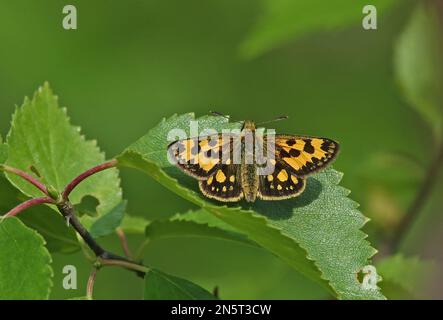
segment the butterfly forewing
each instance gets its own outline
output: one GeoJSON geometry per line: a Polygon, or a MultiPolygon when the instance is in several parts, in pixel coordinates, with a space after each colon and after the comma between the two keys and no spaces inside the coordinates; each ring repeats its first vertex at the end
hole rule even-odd
{"type": "Polygon", "coordinates": [[[172,161],[176,163],[183,171],[200,180],[207,179],[218,170],[223,163],[229,163],[232,146],[231,142],[228,136],[220,134],[205,137],[185,139],[173,142],[168,147],[168,151],[172,161]]]}
{"type": "Polygon", "coordinates": [[[289,171],[298,177],[303,177],[316,172],[323,168],[335,158],[339,149],[338,143],[332,140],[324,138],[294,136],[288,135],[275,135],[275,158],[284,162],[287,166],[289,171]]]}

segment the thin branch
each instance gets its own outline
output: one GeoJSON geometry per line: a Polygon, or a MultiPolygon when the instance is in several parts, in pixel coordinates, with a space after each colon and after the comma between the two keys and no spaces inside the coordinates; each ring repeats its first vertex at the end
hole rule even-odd
{"type": "MultiPolygon", "coordinates": [[[[119,266],[136,272],[138,275],[143,277],[150,269],[145,266],[137,263],[107,251],[101,247],[87,230],[81,223],[77,217],[73,205],[69,202],[68,198],[70,194],[82,181],[95,174],[104,170],[115,167],[119,162],[116,160],[112,160],[87,170],[81,174],[70,182],[65,188],[61,197],[57,194],[53,193],[44,186],[39,180],[24,172],[18,169],[3,165],[0,165],[0,169],[17,175],[21,177],[32,184],[49,197],[34,198],[26,201],[9,211],[3,218],[14,216],[26,209],[35,205],[44,203],[48,203],[56,205],[59,211],[65,218],[70,226],[72,226],[81,237],[86,245],[92,250],[97,258],[96,262],[100,265],[107,266],[119,266]]],[[[97,270],[97,266],[90,275],[88,282],[87,294],[88,298],[92,298],[92,292],[97,270]]],[[[128,257],[132,257],[127,244],[126,238],[121,229],[116,232],[119,236],[125,253],[128,257]]]]}
{"type": "Polygon", "coordinates": [[[443,166],[443,142],[439,148],[435,157],[426,173],[425,177],[419,190],[415,198],[397,229],[395,234],[387,249],[388,253],[396,252],[399,248],[410,228],[417,219],[422,210],[423,207],[431,194],[439,176],[439,172],[443,166]]]}
{"type": "Polygon", "coordinates": [[[118,161],[114,159],[114,160],[109,161],[94,167],[84,172],[75,178],[67,185],[62,194],[63,200],[67,200],[70,194],[74,189],[76,186],[89,177],[99,172],[115,167],[118,163],[118,161]]]}
{"type": "Polygon", "coordinates": [[[36,198],[28,200],[20,204],[11,210],[2,217],[5,218],[15,216],[21,212],[33,206],[40,204],[48,203],[51,204],[55,204],[55,202],[52,198],[46,197],[42,197],[40,198],[36,198]]]}
{"type": "Polygon", "coordinates": [[[69,225],[73,227],[91,249],[97,257],[104,255],[106,251],[100,246],[86,229],[80,222],[75,214],[75,210],[71,203],[67,202],[64,202],[57,204],[60,213],[64,216],[67,221],[69,225]]]}
{"type": "Polygon", "coordinates": [[[121,245],[126,257],[132,260],[133,258],[132,254],[129,248],[126,236],[124,232],[121,228],[117,228],[116,230],[116,234],[117,234],[120,240],[121,245]]]}
{"type": "Polygon", "coordinates": [[[125,258],[107,251],[100,246],[92,236],[81,223],[78,219],[75,214],[75,210],[71,203],[67,201],[61,201],[63,202],[56,204],[61,214],[66,218],[69,223],[77,232],[88,246],[95,254],[99,263],[103,265],[118,265],[137,272],[137,274],[143,276],[148,268],[142,265],[136,263],[125,258]]]}
{"type": "Polygon", "coordinates": [[[93,300],[93,291],[96,277],[98,269],[94,267],[88,279],[87,285],[86,298],[89,300],[93,300]]]}
{"type": "Polygon", "coordinates": [[[130,261],[117,260],[113,259],[103,259],[99,257],[98,262],[103,266],[117,266],[135,271],[143,275],[149,272],[151,270],[147,267],[130,261]]]}
{"type": "Polygon", "coordinates": [[[19,176],[33,185],[45,194],[45,195],[50,196],[45,185],[37,179],[32,176],[29,174],[19,169],[15,168],[5,165],[0,165],[0,170],[14,174],[18,176],[19,176]]]}

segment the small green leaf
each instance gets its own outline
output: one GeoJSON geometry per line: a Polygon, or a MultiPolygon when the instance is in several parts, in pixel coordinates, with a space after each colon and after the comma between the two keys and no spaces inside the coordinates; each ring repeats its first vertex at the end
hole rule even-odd
{"type": "Polygon", "coordinates": [[[152,269],[145,275],[145,282],[144,299],[147,300],[216,300],[216,298],[209,292],[197,285],[187,280],[170,275],[154,269],[152,269]]]}
{"type": "Polygon", "coordinates": [[[51,261],[51,257],[44,245],[44,239],[35,231],[27,227],[18,219],[16,217],[3,219],[0,223],[0,299],[48,299],[51,290],[53,273],[50,265],[51,261]]]}
{"type": "Polygon", "coordinates": [[[326,1],[322,0],[265,0],[264,5],[263,12],[260,16],[257,23],[248,36],[242,45],[240,49],[242,56],[249,58],[255,57],[278,46],[312,32],[325,31],[353,24],[361,23],[364,16],[362,12],[365,5],[370,4],[376,6],[379,17],[387,8],[396,3],[396,0],[373,0],[369,3],[365,0],[330,0],[326,1]]]}
{"type": "Polygon", "coordinates": [[[122,202],[115,207],[108,213],[104,215],[97,220],[93,223],[90,229],[90,234],[95,238],[96,238],[108,235],[114,232],[121,223],[123,219],[126,209],[127,205],[127,201],[123,200],[122,202]]]}
{"type": "Polygon", "coordinates": [[[145,234],[147,238],[152,241],[153,240],[181,237],[194,238],[208,238],[238,242],[252,246],[256,246],[254,243],[247,239],[244,235],[214,227],[211,227],[206,224],[202,224],[189,221],[183,221],[176,220],[172,221],[155,221],[147,226],[145,234]]]}
{"type": "MultiPolygon", "coordinates": [[[[366,289],[358,282],[357,274],[362,268],[370,263],[370,259],[376,252],[365,239],[366,235],[360,229],[368,220],[356,209],[358,205],[347,197],[349,191],[339,186],[342,174],[330,168],[310,178],[305,191],[300,197],[291,200],[270,202],[258,201],[252,205],[242,202],[228,206],[206,199],[198,190],[197,182],[185,175],[167,160],[168,135],[171,129],[182,130],[189,133],[190,122],[195,121],[193,114],[187,114],[166,119],[126,150],[118,159],[120,166],[136,168],[146,173],[175,193],[197,205],[240,232],[248,236],[248,238],[274,254],[309,278],[321,284],[330,292],[343,299],[385,299],[379,290],[366,289]]],[[[242,124],[228,124],[226,119],[219,117],[203,117],[198,120],[199,130],[210,128],[220,131],[227,127],[238,127],[242,124]]]]}
{"type": "Polygon", "coordinates": [[[405,29],[399,38],[395,48],[395,60],[394,58],[396,76],[405,97],[409,105],[416,110],[429,125],[437,139],[441,139],[443,119],[443,96],[441,88],[443,84],[443,64],[441,58],[443,54],[442,45],[442,26],[439,20],[439,9],[437,3],[420,3],[413,13],[405,29]]]}
{"type": "MultiPolygon", "coordinates": [[[[88,141],[80,134],[80,128],[72,126],[66,114],[66,109],[59,108],[58,99],[52,92],[47,83],[35,93],[32,101],[26,98],[22,107],[17,108],[12,120],[12,125],[7,138],[7,143],[9,147],[9,153],[7,164],[25,171],[31,173],[30,166],[34,166],[40,173],[44,182],[55,187],[60,192],[75,177],[86,170],[105,161],[105,155],[98,149],[96,141],[88,141]]],[[[119,184],[118,169],[110,169],[95,175],[84,181],[72,192],[70,199],[73,204],[78,204],[84,196],[89,195],[98,199],[100,203],[98,209],[99,215],[105,214],[122,201],[121,190],[119,184]]],[[[41,192],[18,177],[7,173],[8,180],[28,197],[36,197],[41,196],[41,192]]]]}
{"type": "Polygon", "coordinates": [[[424,292],[431,279],[435,278],[437,267],[434,262],[423,260],[417,257],[405,257],[398,253],[397,255],[386,258],[377,263],[377,267],[378,273],[382,276],[383,280],[380,285],[389,299],[424,298],[424,292]]]}

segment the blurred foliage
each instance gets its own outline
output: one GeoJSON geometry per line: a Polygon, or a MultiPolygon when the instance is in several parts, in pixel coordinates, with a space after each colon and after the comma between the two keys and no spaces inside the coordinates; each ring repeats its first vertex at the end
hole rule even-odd
{"type": "Polygon", "coordinates": [[[421,260],[417,257],[405,257],[400,254],[383,259],[377,263],[377,268],[383,279],[380,285],[383,291],[389,299],[400,299],[425,298],[424,293],[430,280],[434,278],[436,273],[436,266],[433,262],[421,260]]]}
{"type": "MultiPolygon", "coordinates": [[[[326,1],[318,0],[263,0],[263,11],[255,27],[249,36],[244,42],[241,47],[241,52],[244,57],[253,57],[279,46],[284,42],[293,41],[298,38],[307,34],[318,31],[329,31],[340,27],[342,28],[352,24],[356,24],[362,20],[362,16],[363,8],[369,3],[364,0],[330,0],[326,1]]],[[[370,4],[375,7],[377,11],[384,13],[388,8],[397,2],[396,0],[373,0],[370,4]]]]}
{"type": "Polygon", "coordinates": [[[0,164],[4,163],[4,161],[6,161],[8,154],[8,148],[6,144],[4,143],[3,142],[1,135],[0,136],[0,164]]]}
{"type": "Polygon", "coordinates": [[[435,3],[425,2],[415,9],[405,29],[399,38],[396,46],[394,64],[398,81],[403,89],[403,93],[409,105],[415,109],[423,118],[428,124],[433,131],[436,140],[440,141],[442,137],[443,111],[442,103],[443,99],[442,89],[443,83],[443,66],[442,59],[443,49],[441,39],[442,34],[441,30],[443,26],[439,18],[439,9],[435,3]]]}
{"type": "MultiPolygon", "coordinates": [[[[297,12],[297,18],[290,22],[283,14],[281,21],[268,15],[267,6],[285,9],[283,1],[257,3],[253,0],[165,1],[97,1],[73,0],[79,12],[79,30],[67,31],[61,27],[63,4],[56,0],[35,1],[20,0],[0,4],[0,36],[4,50],[0,50],[0,133],[5,134],[9,129],[14,106],[20,104],[24,94],[30,94],[47,79],[62,97],[75,124],[81,124],[88,138],[96,137],[108,156],[116,154],[158,122],[164,116],[191,111],[202,114],[214,109],[239,119],[267,120],[283,113],[290,115],[290,120],[276,124],[278,132],[326,136],[340,140],[342,150],[335,167],[346,173],[342,184],[353,191],[352,197],[362,204],[361,211],[374,219],[365,228],[372,242],[381,243],[393,229],[413,198],[433,151],[434,129],[429,130],[430,118],[412,102],[434,99],[414,78],[427,80],[429,74],[416,69],[401,67],[407,79],[399,78],[398,60],[427,63],[426,58],[411,60],[411,57],[427,57],[424,51],[401,55],[398,48],[416,49],[415,41],[426,47],[428,36],[423,34],[433,20],[423,27],[410,21],[417,1],[396,1],[385,1],[378,7],[379,27],[378,31],[363,31],[359,21],[363,16],[359,7],[355,17],[345,16],[355,4],[347,0],[338,10],[319,10],[330,4],[323,3],[297,12]],[[413,94],[398,90],[396,83],[418,89],[413,94]],[[239,45],[244,54],[258,58],[245,61],[238,56],[239,45]],[[290,30],[277,30],[288,21],[290,30]],[[277,24],[265,31],[267,22],[277,24]],[[305,23],[298,28],[297,20],[305,23]]],[[[228,241],[171,238],[155,241],[147,246],[144,261],[167,272],[197,282],[207,289],[219,286],[221,298],[328,298],[329,294],[316,284],[300,276],[284,263],[262,250],[228,241]]],[[[195,208],[155,182],[137,173],[123,170],[122,184],[128,203],[128,211],[136,217],[128,220],[129,230],[144,229],[145,219],[166,218],[195,208]]],[[[424,211],[403,246],[405,252],[442,261],[441,248],[443,175],[439,174],[439,183],[424,211]]],[[[72,255],[53,254],[54,286],[51,298],[83,297],[91,266],[78,251],[72,255]],[[78,267],[79,289],[68,291],[62,288],[63,268],[67,263],[78,267]]],[[[143,291],[143,281],[124,270],[106,268],[98,274],[95,298],[139,298],[143,291]]],[[[10,209],[10,196],[0,184],[0,207],[3,213],[10,209]]],[[[115,236],[108,236],[99,241],[116,253],[121,249],[115,236]]],[[[434,280],[433,297],[442,297],[441,276],[434,280]]],[[[129,240],[131,247],[143,241],[142,235],[130,235],[129,240]]]]}

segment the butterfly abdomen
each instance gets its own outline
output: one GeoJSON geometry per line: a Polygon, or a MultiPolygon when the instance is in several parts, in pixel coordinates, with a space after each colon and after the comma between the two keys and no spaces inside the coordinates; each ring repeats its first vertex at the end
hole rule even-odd
{"type": "Polygon", "coordinates": [[[241,164],[241,178],[242,192],[243,190],[245,200],[249,202],[254,202],[257,197],[259,185],[259,177],[256,171],[256,166],[252,164],[241,164]]]}
{"type": "Polygon", "coordinates": [[[245,121],[242,132],[243,133],[242,146],[242,153],[241,157],[242,161],[240,168],[242,190],[244,197],[247,202],[255,202],[258,194],[259,184],[259,177],[257,174],[257,169],[255,155],[254,151],[255,139],[255,125],[253,121],[245,121]]]}
{"type": "Polygon", "coordinates": [[[249,202],[255,202],[258,193],[259,185],[259,178],[257,174],[257,167],[255,161],[253,150],[247,150],[249,149],[244,147],[246,146],[243,143],[242,150],[242,158],[241,156],[242,161],[240,166],[240,170],[242,191],[244,195],[245,200],[249,202]]]}

